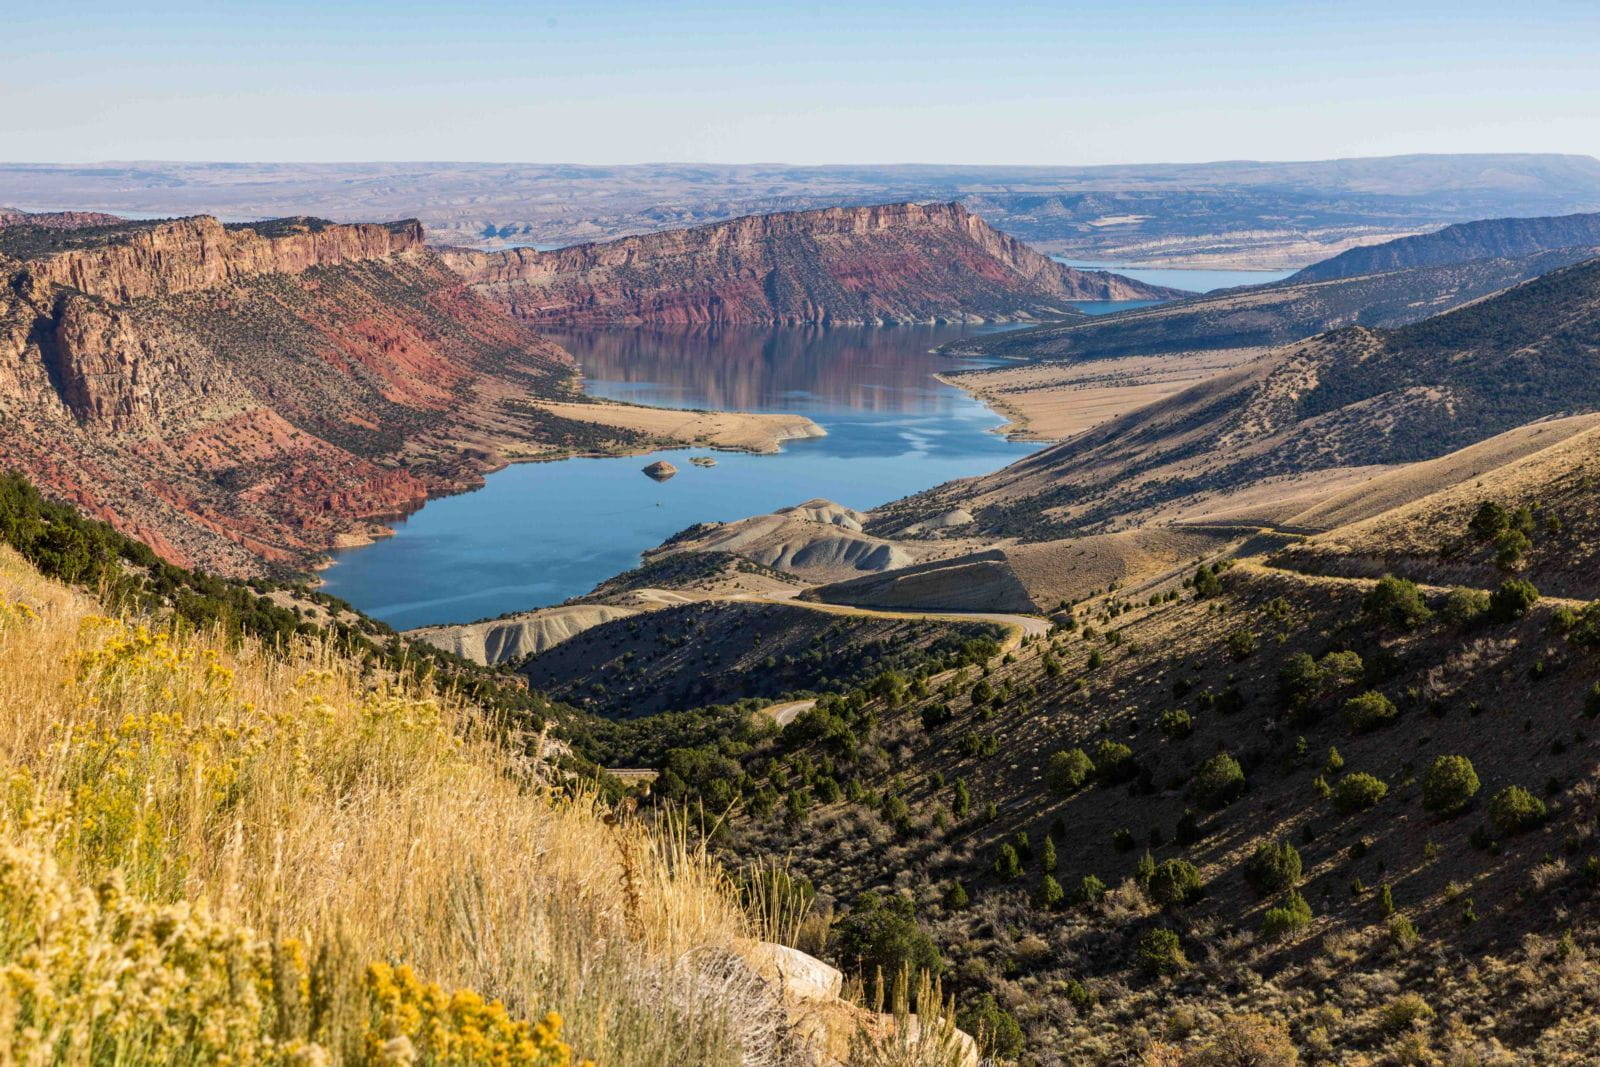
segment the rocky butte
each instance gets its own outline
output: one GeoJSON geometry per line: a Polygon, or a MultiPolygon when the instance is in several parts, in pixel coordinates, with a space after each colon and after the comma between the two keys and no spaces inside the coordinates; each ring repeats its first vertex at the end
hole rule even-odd
{"type": "Polygon", "coordinates": [[[993,228],[958,204],[900,203],[750,216],[716,224],[546,251],[524,248],[490,253],[452,248],[441,255],[481,293],[505,306],[515,317],[532,323],[576,325],[831,325],[1002,321],[1073,316],[1072,301],[1168,299],[1186,294],[1105,272],[1084,272],[1060,264],[993,228]]]}

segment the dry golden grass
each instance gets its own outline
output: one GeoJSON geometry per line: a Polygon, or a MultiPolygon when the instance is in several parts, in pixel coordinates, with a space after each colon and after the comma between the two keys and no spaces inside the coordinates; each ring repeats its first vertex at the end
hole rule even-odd
{"type": "MultiPolygon", "coordinates": [[[[401,689],[361,675],[323,646],[278,653],[252,645],[226,649],[208,635],[178,636],[103,617],[91,601],[39,577],[8,550],[0,550],[0,775],[9,784],[0,809],[0,837],[10,870],[50,872],[4,884],[11,917],[31,899],[16,886],[60,885],[58,895],[97,909],[92,888],[113,879],[138,914],[173,906],[255,960],[292,943],[336,972],[321,985],[357,991],[370,963],[403,964],[438,988],[426,997],[459,987],[501,1000],[513,1020],[560,1011],[575,1052],[608,1065],[764,1063],[777,1057],[782,1009],[736,951],[750,929],[728,877],[683,830],[657,834],[611,819],[588,795],[566,796],[467,707],[446,694],[401,689]]],[[[0,1049],[27,1029],[31,1002],[0,985],[0,1049]]],[[[282,1005],[256,1008],[257,1029],[279,1026],[282,1005]]],[[[94,1026],[80,1017],[60,1032],[91,1034],[94,1026]]],[[[349,1060],[340,1047],[317,1052],[349,1060]]]]}

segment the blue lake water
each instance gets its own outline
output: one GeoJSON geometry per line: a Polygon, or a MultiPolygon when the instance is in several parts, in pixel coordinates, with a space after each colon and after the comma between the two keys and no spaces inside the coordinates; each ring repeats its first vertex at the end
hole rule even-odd
{"type": "MultiPolygon", "coordinates": [[[[1291,275],[1295,271],[1201,269],[1179,268],[1148,268],[1112,263],[1069,260],[1061,257],[1051,257],[1069,266],[1085,270],[1109,270],[1143,282],[1203,293],[1233,287],[1264,284],[1281,280],[1291,275]]],[[[1132,302],[1107,305],[1105,301],[1095,303],[1106,311],[1124,309],[1142,305],[1132,302]]],[[[1081,309],[1089,312],[1089,308],[1079,305],[1081,309]]]]}
{"type": "Polygon", "coordinates": [[[327,591],[398,628],[478,619],[561,602],[638,563],[641,552],[697,521],[737,519],[822,496],[863,510],[943,482],[996,470],[1039,446],[1005,440],[992,432],[1004,420],[961,391],[935,380],[934,373],[984,364],[934,355],[930,349],[974,329],[955,326],[768,330],[556,332],[550,336],[578,357],[593,395],[661,406],[803,413],[827,429],[828,437],[787,442],[779,455],[758,455],[679,449],[629,457],[584,458],[516,465],[491,475],[482,490],[434,501],[392,526],[396,535],[369,546],[335,553],[337,564],[324,573],[327,591]],[[679,468],[677,476],[658,484],[641,473],[642,466],[662,458],[679,468]],[[696,467],[689,457],[714,454],[716,467],[696,467]]]}

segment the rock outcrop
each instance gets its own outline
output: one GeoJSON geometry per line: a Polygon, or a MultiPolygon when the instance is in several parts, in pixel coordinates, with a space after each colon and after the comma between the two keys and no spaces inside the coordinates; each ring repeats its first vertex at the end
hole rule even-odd
{"type": "Polygon", "coordinates": [[[1164,300],[1183,294],[1104,272],[1083,272],[1061,265],[996,230],[958,204],[903,203],[750,216],[708,226],[657,233],[548,251],[523,248],[491,253],[447,249],[444,259],[482,292],[505,305],[513,315],[535,323],[573,325],[775,325],[994,321],[1071,316],[1073,300],[1164,300]]]}
{"type": "Polygon", "coordinates": [[[171,561],[233,574],[258,572],[264,559],[304,567],[328,546],[364,539],[372,519],[407,512],[435,494],[473,487],[487,468],[554,448],[594,448],[585,425],[532,409],[525,397],[568,397],[573,386],[570,358],[476,294],[424,247],[416,223],[346,226],[299,218],[241,228],[198,218],[45,231],[30,227],[0,229],[0,456],[48,491],[152,545],[171,561]]]}

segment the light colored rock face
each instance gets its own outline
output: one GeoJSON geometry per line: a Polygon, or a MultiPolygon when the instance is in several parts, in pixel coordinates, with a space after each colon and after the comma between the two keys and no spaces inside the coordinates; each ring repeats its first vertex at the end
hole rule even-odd
{"type": "Polygon", "coordinates": [[[916,559],[902,546],[858,531],[862,515],[826,501],[812,501],[793,509],[715,526],[692,540],[673,544],[671,551],[724,551],[811,581],[835,581],[867,573],[881,573],[910,565],[916,559]]]}
{"type": "Polygon", "coordinates": [[[855,510],[821,498],[816,498],[793,507],[780,509],[774,514],[789,515],[818,523],[835,525],[851,531],[860,532],[867,517],[864,513],[855,510]]]}
{"type": "Polygon", "coordinates": [[[453,250],[445,253],[451,265],[519,317],[548,324],[774,324],[975,321],[1068,315],[1072,300],[1159,299],[1172,293],[1116,276],[1065,268],[988,225],[959,205],[902,203],[751,216],[699,228],[663,232],[550,251],[519,249],[493,253],[453,250]]]}
{"type": "Polygon", "coordinates": [[[413,630],[409,634],[444,650],[481,664],[490,665],[518,660],[553,647],[597,625],[637,614],[637,609],[601,604],[584,604],[549,608],[504,619],[458,625],[429,627],[413,630]]]}
{"type": "Polygon", "coordinates": [[[920,1019],[915,1014],[902,1020],[891,1014],[875,1013],[842,997],[843,977],[839,970],[797,949],[766,942],[746,942],[739,949],[753,970],[776,989],[786,1011],[791,1034],[806,1046],[815,1067],[844,1067],[850,1060],[853,1047],[865,1041],[878,1049],[893,1050],[892,1062],[947,1067],[978,1067],[980,1060],[975,1040],[963,1031],[954,1030],[940,1048],[930,1044],[939,1038],[923,1038],[920,1019]]]}

